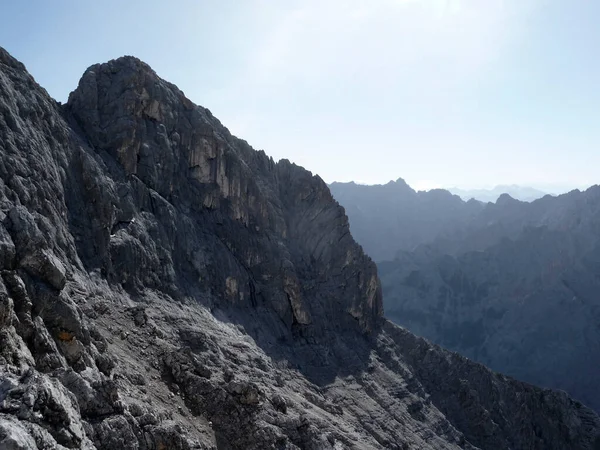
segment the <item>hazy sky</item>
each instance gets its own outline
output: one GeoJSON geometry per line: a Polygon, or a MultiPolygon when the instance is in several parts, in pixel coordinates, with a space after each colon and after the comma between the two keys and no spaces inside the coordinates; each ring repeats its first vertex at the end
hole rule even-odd
{"type": "Polygon", "coordinates": [[[285,157],[321,175],[327,182],[352,180],[369,183],[383,183],[401,176],[418,189],[439,186],[483,187],[498,184],[519,183],[548,189],[548,185],[576,187],[600,183],[600,0],[239,0],[99,1],[66,0],[2,1],[0,44],[24,63],[32,74],[56,99],[64,102],[87,66],[130,53],[146,61],[164,78],[178,85],[193,101],[210,109],[232,132],[277,159],[285,157]]]}

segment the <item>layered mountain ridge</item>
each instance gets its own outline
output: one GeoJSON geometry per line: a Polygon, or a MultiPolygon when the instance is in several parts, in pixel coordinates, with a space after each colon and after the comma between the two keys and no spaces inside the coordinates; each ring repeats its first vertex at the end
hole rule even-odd
{"type": "MultiPolygon", "coordinates": [[[[575,190],[555,197],[547,196],[529,203],[519,201],[504,193],[495,203],[480,204],[476,213],[466,213],[467,202],[459,203],[449,214],[458,201],[446,194],[445,204],[428,209],[429,201],[423,196],[417,197],[409,191],[407,195],[416,203],[416,207],[385,196],[379,199],[380,211],[368,219],[372,227],[363,245],[367,251],[377,245],[396,250],[393,260],[378,262],[384,292],[386,317],[420,335],[504,373],[535,384],[565,390],[594,409],[600,410],[598,388],[600,357],[600,305],[597,294],[600,288],[599,262],[600,234],[600,187],[593,186],[584,191],[575,190]],[[435,230],[427,240],[413,241],[413,247],[401,249],[404,243],[381,231],[378,223],[396,223],[396,234],[409,235],[411,229],[435,230]]],[[[371,203],[363,198],[374,193],[365,188],[364,192],[346,200],[359,206],[349,210],[351,228],[361,230],[365,222],[360,214],[351,214],[371,203]]],[[[359,244],[363,235],[356,234],[359,244]]]]}
{"type": "Polygon", "coordinates": [[[411,250],[419,244],[429,242],[449,229],[459,229],[483,210],[484,206],[481,202],[473,200],[465,202],[459,196],[442,189],[436,189],[428,191],[415,191],[402,178],[383,185],[361,185],[353,183],[331,183],[329,187],[334,197],[345,209],[350,219],[351,232],[367,253],[377,262],[393,259],[398,251],[411,250]]]}
{"type": "Polygon", "coordinates": [[[356,240],[376,262],[393,260],[399,252],[412,251],[419,246],[434,243],[440,250],[453,255],[468,251],[480,251],[504,238],[514,238],[527,226],[552,225],[562,220],[565,227],[570,217],[576,221],[580,190],[576,190],[556,196],[548,195],[530,202],[521,201],[505,193],[500,195],[495,202],[484,203],[473,199],[466,201],[444,189],[435,189],[428,191],[416,191],[401,179],[382,185],[361,185],[354,183],[331,183],[330,188],[333,196],[345,208],[350,220],[351,231],[356,240]]]}
{"type": "Polygon", "coordinates": [[[283,449],[600,448],[600,418],[589,409],[560,392],[544,390],[508,378],[433,345],[386,321],[382,316],[381,289],[375,265],[352,238],[346,216],[321,179],[287,161],[276,162],[230,134],[209,111],[193,104],[174,86],[159,78],[148,66],[135,58],[125,57],[88,68],[66,105],[58,105],[4,49],[0,51],[0,447],[9,449],[62,448],[109,449],[283,449]]]}

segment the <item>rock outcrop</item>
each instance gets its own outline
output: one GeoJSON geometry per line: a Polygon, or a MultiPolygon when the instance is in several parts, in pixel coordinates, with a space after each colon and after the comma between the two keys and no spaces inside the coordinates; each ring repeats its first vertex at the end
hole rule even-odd
{"type": "Polygon", "coordinates": [[[15,449],[332,449],[442,449],[463,448],[600,449],[600,420],[595,413],[562,394],[511,380],[418,338],[383,319],[381,291],[376,267],[350,236],[348,220],[322,180],[288,161],[277,162],[233,136],[205,109],[192,104],[176,87],[160,79],[149,67],[132,56],[89,68],[66,105],[58,105],[6,51],[0,52],[0,448],[15,449]]]}

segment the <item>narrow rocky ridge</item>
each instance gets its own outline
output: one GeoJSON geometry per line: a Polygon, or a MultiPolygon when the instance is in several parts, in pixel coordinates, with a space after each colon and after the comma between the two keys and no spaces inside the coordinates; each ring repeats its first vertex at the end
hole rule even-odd
{"type": "Polygon", "coordinates": [[[0,48],[0,436],[0,449],[81,449],[304,449],[600,448],[600,419],[590,410],[561,393],[541,389],[500,376],[479,365],[430,344],[383,320],[381,292],[375,266],[350,236],[347,217],[320,178],[286,160],[277,162],[231,135],[208,110],[192,104],[179,89],[159,78],[147,65],[130,56],[88,68],[66,105],[58,105],[7,52],[0,48]]]}

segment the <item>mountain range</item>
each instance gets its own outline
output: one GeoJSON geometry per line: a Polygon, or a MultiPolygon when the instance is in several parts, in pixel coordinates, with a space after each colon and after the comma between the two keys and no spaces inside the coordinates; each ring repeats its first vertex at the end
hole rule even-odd
{"type": "Polygon", "coordinates": [[[205,108],[193,104],[177,87],[161,79],[149,66],[132,56],[89,67],[65,105],[58,104],[33,79],[22,64],[0,48],[0,449],[338,449],[600,449],[600,419],[593,411],[562,392],[539,388],[507,377],[420,338],[383,318],[381,289],[376,266],[353,239],[346,216],[321,178],[285,160],[277,162],[234,136],[205,108]]]}
{"type": "Polygon", "coordinates": [[[352,234],[362,246],[368,255],[376,261],[392,260],[400,250],[411,250],[419,244],[429,242],[446,231],[460,228],[479,213],[484,207],[483,203],[473,200],[467,202],[445,190],[437,189],[426,191],[415,191],[402,178],[383,185],[364,185],[353,183],[331,183],[329,187],[335,199],[343,206],[350,220],[350,226],[352,234]]]}
{"type": "Polygon", "coordinates": [[[459,196],[466,201],[473,199],[485,202],[495,202],[503,194],[507,194],[518,200],[530,202],[547,195],[547,193],[531,187],[515,185],[498,185],[490,189],[473,189],[449,188],[448,191],[459,196]]]}
{"type": "Polygon", "coordinates": [[[600,411],[600,327],[600,187],[594,186],[583,192],[577,190],[554,197],[549,195],[531,202],[521,202],[503,193],[495,203],[465,202],[447,192],[417,192],[397,182],[377,187],[344,186],[346,191],[340,194],[341,185],[331,186],[335,197],[347,208],[352,232],[368,253],[374,251],[382,283],[386,316],[417,334],[504,373],[535,384],[564,390],[595,409],[600,411]],[[388,188],[388,196],[382,194],[388,188]]]}

